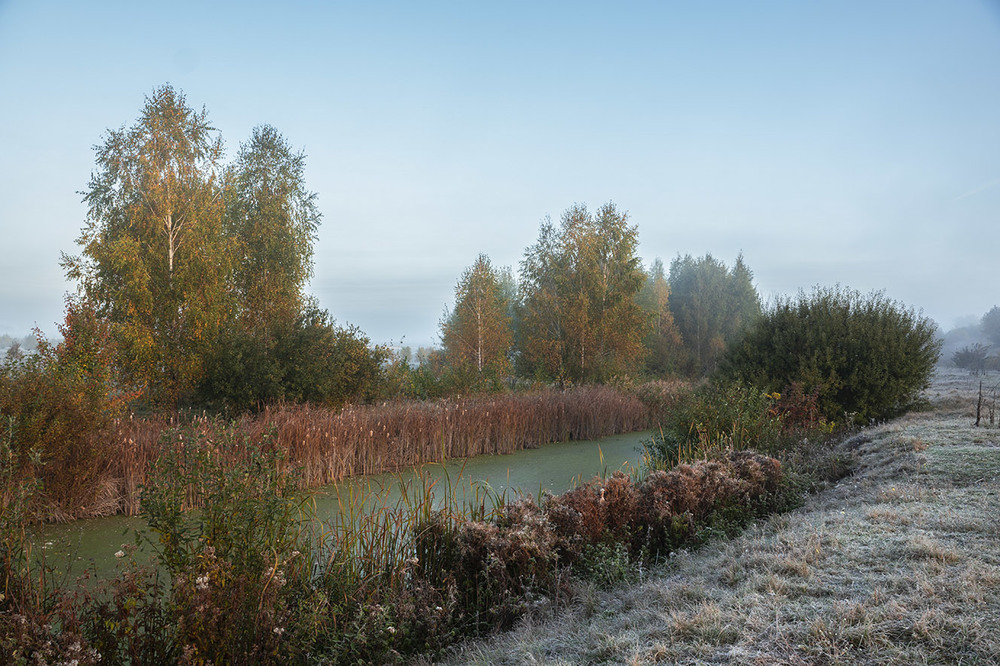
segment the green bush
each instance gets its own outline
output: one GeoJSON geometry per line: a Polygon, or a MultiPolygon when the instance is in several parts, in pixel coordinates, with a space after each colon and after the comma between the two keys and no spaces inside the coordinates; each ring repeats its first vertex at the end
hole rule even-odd
{"type": "Polygon", "coordinates": [[[582,578],[593,582],[602,589],[607,589],[620,584],[634,582],[639,579],[643,569],[642,561],[631,555],[627,544],[621,540],[608,543],[604,542],[584,545],[580,558],[576,564],[577,570],[582,578]]]}
{"type": "Polygon", "coordinates": [[[679,464],[719,454],[728,449],[740,450],[750,448],[762,451],[774,451],[779,445],[783,431],[783,416],[776,402],[777,396],[765,393],[758,388],[737,381],[726,383],[710,383],[676,401],[672,411],[664,415],[651,437],[643,442],[644,464],[650,470],[668,470],[679,464]]]}
{"type": "Polygon", "coordinates": [[[204,374],[195,390],[193,401],[195,405],[219,412],[239,413],[253,410],[263,404],[275,403],[284,398],[283,370],[278,360],[263,339],[240,330],[232,329],[221,334],[213,348],[206,356],[204,374]]]}
{"type": "Polygon", "coordinates": [[[338,327],[327,311],[309,306],[301,316],[293,332],[280,342],[276,351],[284,369],[285,399],[297,402],[309,402],[337,408],[348,402],[364,402],[375,399],[381,378],[383,365],[388,359],[388,350],[379,346],[372,347],[369,339],[355,326],[338,327]]]}
{"type": "Polygon", "coordinates": [[[219,411],[239,413],[280,401],[303,402],[338,407],[350,402],[367,402],[375,398],[382,382],[383,366],[389,357],[384,347],[370,345],[370,340],[357,328],[338,326],[326,311],[311,305],[304,309],[295,322],[278,329],[269,337],[237,329],[229,330],[219,339],[205,359],[205,371],[193,395],[193,405],[219,411]]]}
{"type": "Polygon", "coordinates": [[[861,423],[898,415],[914,405],[922,389],[926,388],[940,352],[933,322],[876,291],[865,296],[848,288],[818,288],[810,295],[800,292],[796,298],[779,299],[758,319],[741,340],[728,348],[720,366],[719,375],[724,379],[745,381],[770,393],[799,382],[806,392],[817,389],[821,414],[830,421],[853,420],[861,423]]]}
{"type": "Polygon", "coordinates": [[[980,374],[985,374],[986,370],[995,369],[998,361],[1000,357],[988,355],[991,345],[984,345],[980,343],[976,343],[973,345],[964,347],[960,350],[954,352],[952,356],[952,361],[957,368],[969,370],[971,373],[980,374]]]}

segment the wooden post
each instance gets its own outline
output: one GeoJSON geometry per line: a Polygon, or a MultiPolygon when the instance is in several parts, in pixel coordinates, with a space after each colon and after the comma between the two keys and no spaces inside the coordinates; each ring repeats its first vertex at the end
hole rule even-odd
{"type": "Polygon", "coordinates": [[[978,427],[980,424],[981,410],[983,401],[982,386],[982,381],[980,381],[979,391],[977,403],[975,427],[978,427]]]}

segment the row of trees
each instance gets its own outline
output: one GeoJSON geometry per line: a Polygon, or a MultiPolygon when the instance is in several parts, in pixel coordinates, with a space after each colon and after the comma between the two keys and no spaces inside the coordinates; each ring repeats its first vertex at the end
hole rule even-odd
{"type": "MultiPolygon", "coordinates": [[[[83,195],[89,210],[76,255],[63,255],[62,266],[79,287],[68,308],[95,329],[85,334],[107,340],[113,373],[108,377],[108,392],[136,396],[148,406],[194,405],[238,410],[277,400],[305,400],[331,404],[401,392],[422,395],[430,391],[395,385],[385,348],[374,347],[359,329],[339,327],[303,290],[313,271],[313,245],[321,218],[314,193],[305,188],[305,159],[270,125],[257,126],[230,163],[224,162],[224,144],[205,111],[191,108],[182,94],[167,84],[148,96],[135,124],[109,131],[96,149],[96,168],[83,195]]],[[[454,388],[500,384],[514,375],[558,384],[598,382],[629,375],[704,374],[714,366],[721,350],[761,309],[750,272],[739,258],[732,270],[713,258],[677,257],[667,271],[658,259],[646,272],[637,255],[637,229],[625,213],[609,203],[592,212],[580,204],[565,211],[558,225],[547,219],[520,264],[519,279],[481,255],[459,280],[454,308],[442,322],[443,355],[427,359],[431,375],[449,374],[454,388]]]]}
{"type": "MultiPolygon", "coordinates": [[[[514,377],[543,382],[583,384],[636,376],[709,375],[723,358],[756,325],[755,354],[775,340],[758,325],[763,309],[750,271],[740,255],[731,267],[711,256],[677,256],[667,268],[659,259],[645,269],[637,254],[639,232],[626,213],[609,202],[594,211],[575,204],[555,223],[547,219],[521,261],[517,277],[481,254],[457,282],[454,307],[441,322],[443,351],[426,354],[424,367],[412,372],[408,362],[390,363],[387,349],[373,346],[357,328],[341,327],[303,291],[313,271],[313,245],[320,220],[315,194],[305,188],[304,160],[272,126],[258,126],[230,163],[223,163],[223,143],[204,110],[192,110],[181,93],[166,85],[148,97],[135,125],[110,131],[96,150],[96,169],[83,196],[89,211],[77,256],[63,256],[63,266],[80,287],[67,308],[67,340],[102,340],[76,364],[101,381],[110,396],[135,396],[148,405],[186,404],[240,410],[279,399],[336,404],[402,394],[419,396],[500,385],[514,377]]],[[[868,321],[856,335],[880,336],[876,321],[895,316],[896,304],[862,303],[852,296],[845,306],[853,322],[868,321]]],[[[922,319],[910,316],[889,325],[919,329],[919,348],[926,328],[922,319]]],[[[791,305],[779,302],[766,316],[780,319],[791,305]]],[[[841,307],[838,294],[821,296],[829,307],[841,307]]],[[[832,387],[845,369],[821,380],[832,387]]],[[[886,365],[873,356],[874,368],[886,365]]]]}
{"type": "MultiPolygon", "coordinates": [[[[828,422],[862,422],[894,416],[916,404],[940,355],[941,345],[934,322],[879,292],[864,294],[838,286],[778,299],[763,309],[750,271],[740,255],[731,268],[713,257],[677,256],[667,271],[658,259],[645,271],[636,254],[637,232],[625,213],[608,203],[593,213],[578,204],[565,211],[558,227],[547,221],[542,225],[537,242],[526,250],[516,285],[509,270],[496,270],[484,255],[458,280],[455,309],[443,320],[444,369],[465,368],[457,374],[464,381],[511,371],[542,381],[585,383],[643,374],[650,377],[670,375],[709,376],[722,386],[754,387],[770,396],[789,389],[792,395],[808,397],[828,422]]],[[[1000,307],[983,317],[984,332],[1000,321],[1000,307]]]]}
{"type": "Polygon", "coordinates": [[[509,269],[496,269],[485,254],[463,273],[455,289],[455,308],[447,314],[441,325],[446,366],[465,370],[464,376],[494,380],[512,373],[542,381],[582,383],[606,381],[615,376],[686,374],[707,374],[716,364],[723,348],[760,314],[760,300],[752,282],[752,274],[740,256],[731,269],[710,255],[697,259],[690,256],[676,257],[667,273],[661,260],[657,260],[645,271],[637,254],[637,227],[610,202],[592,213],[580,204],[567,209],[557,226],[548,219],[542,224],[537,241],[526,250],[517,283],[509,269]]]}
{"type": "Polygon", "coordinates": [[[96,168],[83,195],[88,208],[87,224],[77,242],[83,250],[77,256],[62,256],[67,275],[79,283],[75,309],[91,309],[107,331],[114,351],[117,387],[138,391],[147,402],[164,405],[194,402],[243,408],[259,400],[292,399],[341,400],[364,392],[385,355],[355,329],[340,328],[303,293],[313,270],[313,245],[320,220],[315,194],[306,189],[304,178],[305,155],[294,151],[277,130],[268,125],[256,127],[230,164],[223,164],[223,142],[204,111],[191,108],[181,93],[166,85],[147,98],[136,124],[110,132],[96,149],[96,168]]]}

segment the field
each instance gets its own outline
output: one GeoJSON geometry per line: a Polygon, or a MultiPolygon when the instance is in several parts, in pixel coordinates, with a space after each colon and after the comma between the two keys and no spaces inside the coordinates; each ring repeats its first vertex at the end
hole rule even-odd
{"type": "Polygon", "coordinates": [[[518,629],[490,641],[463,645],[450,656],[450,663],[509,664],[581,664],[624,663],[842,664],[999,663],[1000,651],[1000,429],[973,426],[978,379],[952,371],[940,371],[926,394],[931,408],[857,433],[838,444],[838,453],[854,458],[854,474],[810,497],[800,509],[763,521],[732,540],[718,540],[692,552],[682,552],[644,574],[640,583],[607,591],[583,584],[570,608],[532,617],[518,629]]]}

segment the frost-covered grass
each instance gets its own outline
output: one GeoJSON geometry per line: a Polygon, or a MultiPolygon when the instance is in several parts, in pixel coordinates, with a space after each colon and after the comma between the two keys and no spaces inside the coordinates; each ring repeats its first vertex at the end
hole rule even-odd
{"type": "Polygon", "coordinates": [[[644,577],[643,583],[607,590],[582,587],[574,604],[554,615],[534,617],[515,631],[485,643],[467,644],[451,655],[451,663],[526,664],[632,663],[840,664],[998,663],[1000,651],[1000,429],[972,428],[978,379],[955,371],[940,371],[927,394],[931,408],[861,432],[840,443],[834,453],[855,458],[854,474],[812,497],[798,510],[760,522],[735,539],[714,542],[694,552],[683,552],[644,577]]]}

